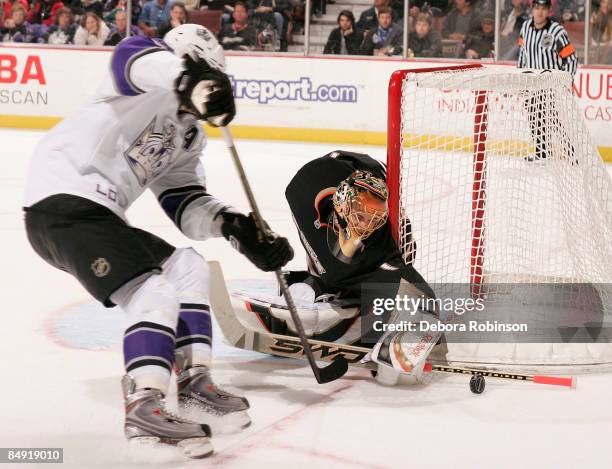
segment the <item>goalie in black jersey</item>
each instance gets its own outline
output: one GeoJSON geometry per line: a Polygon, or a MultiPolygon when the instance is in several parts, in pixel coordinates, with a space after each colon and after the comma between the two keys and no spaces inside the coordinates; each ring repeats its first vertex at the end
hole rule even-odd
{"type": "MultiPolygon", "coordinates": [[[[299,304],[336,301],[348,298],[360,303],[361,326],[347,318],[320,318],[313,337],[349,343],[375,344],[371,358],[379,364],[379,374],[387,384],[395,384],[401,374],[413,374],[424,365],[426,356],[438,339],[438,334],[425,339],[417,333],[410,335],[378,333],[369,326],[372,320],[372,305],[375,298],[393,298],[398,295],[434,297],[434,293],[412,264],[416,254],[416,244],[410,234],[401,244],[408,247],[401,253],[394,238],[388,218],[388,194],[385,165],[365,154],[336,151],[307,163],[296,174],[287,187],[285,193],[302,243],[307,253],[308,272],[288,272],[287,279],[291,291],[299,304]],[[410,346],[420,344],[416,355],[410,346]],[[423,339],[428,343],[423,348],[423,339]]],[[[385,322],[398,322],[397,311],[387,311],[384,317],[385,322]]],[[[409,226],[410,222],[406,217],[402,222],[409,226]]]]}
{"type": "Polygon", "coordinates": [[[330,294],[342,296],[358,295],[362,282],[398,283],[401,277],[413,284],[426,285],[425,281],[412,265],[416,245],[412,239],[406,239],[407,253],[403,256],[395,241],[388,222],[386,171],[383,164],[365,154],[338,151],[313,160],[301,168],[288,185],[285,192],[302,243],[308,255],[308,273],[291,273],[288,278],[289,283],[300,277],[312,288],[316,298],[324,294],[330,294]]]}

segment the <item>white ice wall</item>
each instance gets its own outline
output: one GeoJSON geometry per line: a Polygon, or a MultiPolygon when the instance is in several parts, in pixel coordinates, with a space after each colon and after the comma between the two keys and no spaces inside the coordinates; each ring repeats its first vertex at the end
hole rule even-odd
{"type": "MultiPolygon", "coordinates": [[[[387,86],[391,73],[398,69],[442,66],[449,63],[418,60],[379,60],[367,58],[309,57],[285,55],[228,55],[228,72],[232,78],[238,102],[238,115],[234,123],[237,136],[256,138],[384,144],[386,132],[387,86]]],[[[36,46],[0,45],[0,126],[13,127],[48,128],[71,112],[93,93],[106,74],[112,49],[71,49],[36,46]]],[[[574,91],[583,115],[602,156],[612,162],[612,68],[582,67],[574,81],[574,91]]]]}

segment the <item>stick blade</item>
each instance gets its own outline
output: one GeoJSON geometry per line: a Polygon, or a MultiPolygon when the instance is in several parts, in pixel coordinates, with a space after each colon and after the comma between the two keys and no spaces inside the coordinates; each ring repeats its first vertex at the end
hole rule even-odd
{"type": "Polygon", "coordinates": [[[330,382],[340,378],[347,372],[349,367],[348,362],[344,357],[338,357],[332,362],[324,368],[317,368],[317,373],[314,374],[319,384],[322,384],[330,382]]]}

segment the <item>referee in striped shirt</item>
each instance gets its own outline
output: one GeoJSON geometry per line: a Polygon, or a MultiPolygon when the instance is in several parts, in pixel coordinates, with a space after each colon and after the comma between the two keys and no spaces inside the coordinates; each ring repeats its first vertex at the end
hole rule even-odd
{"type": "Polygon", "coordinates": [[[518,68],[545,69],[555,69],[567,71],[574,77],[577,67],[577,59],[575,50],[570,41],[567,33],[563,26],[549,18],[551,6],[551,0],[534,0],[532,12],[533,17],[523,24],[518,39],[519,50],[518,68]]]}
{"type": "MultiPolygon", "coordinates": [[[[555,69],[569,72],[574,78],[577,68],[577,61],[576,52],[563,26],[549,18],[551,6],[551,0],[533,0],[532,18],[522,25],[518,40],[519,50],[518,67],[534,69],[555,69]]],[[[547,139],[546,130],[560,125],[559,115],[554,105],[554,100],[550,90],[542,90],[534,94],[526,103],[531,131],[535,141],[535,156],[526,158],[530,161],[547,158],[547,139]]],[[[573,160],[573,147],[568,141],[569,158],[573,160]]]]}

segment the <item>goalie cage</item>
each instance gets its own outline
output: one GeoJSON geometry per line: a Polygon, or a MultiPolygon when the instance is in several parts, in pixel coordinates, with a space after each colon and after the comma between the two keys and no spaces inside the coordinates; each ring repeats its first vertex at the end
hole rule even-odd
{"type": "MultiPolygon", "coordinates": [[[[523,314],[531,314],[531,322],[553,323],[557,314],[571,315],[576,303],[564,304],[567,291],[580,283],[597,308],[594,327],[581,343],[568,343],[562,338],[554,343],[542,343],[537,334],[527,343],[447,343],[447,353],[437,352],[431,358],[435,362],[505,371],[592,371],[612,368],[612,343],[606,324],[610,322],[612,311],[610,284],[612,280],[612,186],[610,176],[589,135],[572,94],[570,75],[559,71],[527,71],[494,66],[468,65],[451,67],[395,71],[390,79],[389,91],[387,159],[391,225],[403,251],[409,225],[402,223],[405,214],[411,221],[412,234],[417,243],[415,267],[435,287],[464,283],[472,295],[484,299],[488,318],[495,319],[495,304],[515,291],[523,314]],[[521,297],[521,284],[543,284],[536,296],[521,297]]],[[[564,330],[571,338],[580,328],[564,330]]],[[[513,319],[520,320],[522,315],[514,313],[513,319]]]]}

